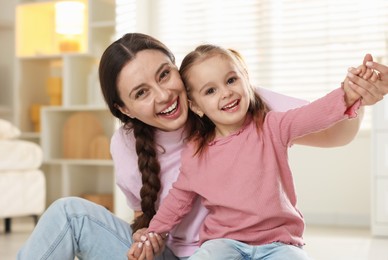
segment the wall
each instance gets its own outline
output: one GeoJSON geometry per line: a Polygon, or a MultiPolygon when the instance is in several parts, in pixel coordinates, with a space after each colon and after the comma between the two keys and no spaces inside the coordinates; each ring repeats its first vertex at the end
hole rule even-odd
{"type": "Polygon", "coordinates": [[[371,182],[371,153],[370,132],[366,130],[362,130],[351,143],[343,147],[337,148],[317,148],[295,145],[290,150],[290,164],[293,171],[298,198],[298,206],[304,215],[307,224],[354,226],[370,226],[370,204],[371,182]]]}

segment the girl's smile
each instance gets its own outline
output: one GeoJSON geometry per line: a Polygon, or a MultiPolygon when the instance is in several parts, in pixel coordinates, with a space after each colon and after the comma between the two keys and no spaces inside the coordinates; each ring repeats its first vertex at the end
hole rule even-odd
{"type": "Polygon", "coordinates": [[[220,109],[227,112],[236,112],[234,111],[238,110],[238,106],[240,101],[239,99],[236,100],[231,102],[225,106],[220,109]]]}

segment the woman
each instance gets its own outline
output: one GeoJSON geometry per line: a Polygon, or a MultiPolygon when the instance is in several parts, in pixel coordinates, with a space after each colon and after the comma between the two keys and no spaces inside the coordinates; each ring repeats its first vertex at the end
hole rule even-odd
{"type": "MultiPolygon", "coordinates": [[[[111,149],[114,162],[118,186],[123,190],[130,205],[135,211],[136,220],[133,225],[134,234],[132,239],[132,230],[128,223],[119,219],[102,207],[79,198],[63,198],[53,203],[42,216],[30,237],[19,253],[18,259],[74,259],[74,255],[81,259],[126,259],[127,250],[129,259],[153,259],[153,252],[163,252],[159,259],[182,259],[191,254],[197,246],[197,230],[206,211],[198,206],[198,214],[194,211],[175,231],[168,240],[164,251],[164,240],[160,237],[152,237],[145,245],[147,250],[142,250],[143,243],[138,243],[149,221],[155,213],[155,202],[160,202],[177,176],[180,162],[180,152],[182,141],[183,127],[187,118],[187,97],[172,54],[163,44],[149,36],[135,33],[125,35],[107,48],[101,59],[99,72],[101,85],[104,97],[113,115],[122,121],[123,125],[112,137],[111,149]],[[174,250],[176,255],[171,251],[170,246],[174,250]]],[[[341,122],[329,130],[318,134],[306,136],[298,140],[298,143],[319,146],[334,146],[343,145],[351,140],[357,132],[360,120],[341,122]],[[335,136],[346,137],[346,139],[339,138],[335,136]]],[[[372,105],[381,99],[384,92],[382,86],[388,86],[388,79],[381,77],[383,81],[375,85],[357,76],[358,71],[352,70],[353,74],[354,90],[362,96],[366,105],[372,105]]],[[[267,100],[272,109],[276,110],[276,100],[267,100]]],[[[289,98],[290,104],[295,99],[289,98]]]]}

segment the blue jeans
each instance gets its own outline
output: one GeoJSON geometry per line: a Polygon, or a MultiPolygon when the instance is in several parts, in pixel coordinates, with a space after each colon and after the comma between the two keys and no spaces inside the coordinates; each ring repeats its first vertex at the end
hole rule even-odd
{"type": "Polygon", "coordinates": [[[189,259],[192,260],[198,259],[199,260],[226,260],[224,259],[233,260],[251,260],[255,259],[259,260],[305,260],[309,259],[306,252],[302,248],[277,242],[265,245],[257,246],[253,246],[231,239],[215,239],[204,242],[189,259]]]}
{"type": "MultiPolygon", "coordinates": [[[[127,259],[126,254],[132,243],[132,231],[129,224],[115,216],[104,207],[80,198],[72,197],[56,200],[45,212],[41,217],[37,225],[29,238],[18,253],[17,259],[32,259],[36,260],[49,259],[73,260],[76,255],[79,260],[86,259],[100,260],[113,259],[127,259]]],[[[165,251],[158,259],[177,259],[167,247],[165,251]]]]}

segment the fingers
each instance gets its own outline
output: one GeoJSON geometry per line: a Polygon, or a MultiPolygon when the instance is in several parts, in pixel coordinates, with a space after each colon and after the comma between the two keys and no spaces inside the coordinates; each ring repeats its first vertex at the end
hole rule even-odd
{"type": "Polygon", "coordinates": [[[373,62],[373,58],[371,54],[366,54],[364,57],[363,63],[365,66],[368,61],[369,61],[373,62]]]}
{"type": "Polygon", "coordinates": [[[388,67],[379,63],[371,61],[367,61],[369,62],[366,62],[366,66],[371,69],[377,70],[378,71],[382,74],[384,74],[381,76],[388,75],[388,67]]]}
{"type": "Polygon", "coordinates": [[[376,83],[371,82],[349,72],[347,76],[349,80],[349,85],[348,83],[349,88],[362,97],[362,105],[372,105],[376,103],[381,100],[383,96],[376,83]]]}
{"type": "Polygon", "coordinates": [[[145,245],[143,250],[145,259],[148,260],[152,260],[156,254],[154,251],[153,246],[151,246],[151,242],[147,240],[144,244],[145,245]]]}
{"type": "Polygon", "coordinates": [[[154,255],[158,255],[162,252],[163,252],[165,245],[165,241],[164,236],[163,238],[160,234],[154,233],[149,233],[148,236],[148,240],[150,243],[154,255]]]}
{"type": "Polygon", "coordinates": [[[372,76],[372,75],[376,74],[377,75],[374,70],[367,68],[366,69],[366,70],[362,77],[367,80],[368,78],[369,80],[372,76]]]}
{"type": "Polygon", "coordinates": [[[375,83],[378,81],[376,80],[381,80],[380,75],[381,74],[379,74],[374,71],[369,79],[370,82],[375,83]]]}
{"type": "Polygon", "coordinates": [[[351,106],[355,102],[360,99],[360,95],[350,87],[350,82],[348,78],[347,77],[343,83],[343,89],[345,93],[345,102],[347,106],[351,106]]]}
{"type": "Polygon", "coordinates": [[[141,242],[135,242],[135,244],[134,242],[129,250],[128,249],[127,256],[128,260],[138,260],[145,259],[145,251],[143,254],[143,243],[141,242]]]}
{"type": "Polygon", "coordinates": [[[150,233],[138,232],[132,236],[139,241],[134,242],[127,254],[128,260],[134,260],[132,259],[143,260],[151,260],[155,258],[155,256],[160,254],[163,252],[165,245],[165,237],[163,237],[158,234],[152,232],[150,233]]]}
{"type": "Polygon", "coordinates": [[[147,233],[147,228],[144,228],[137,230],[132,236],[134,242],[138,242],[142,241],[142,236],[145,236],[147,233]]]}

